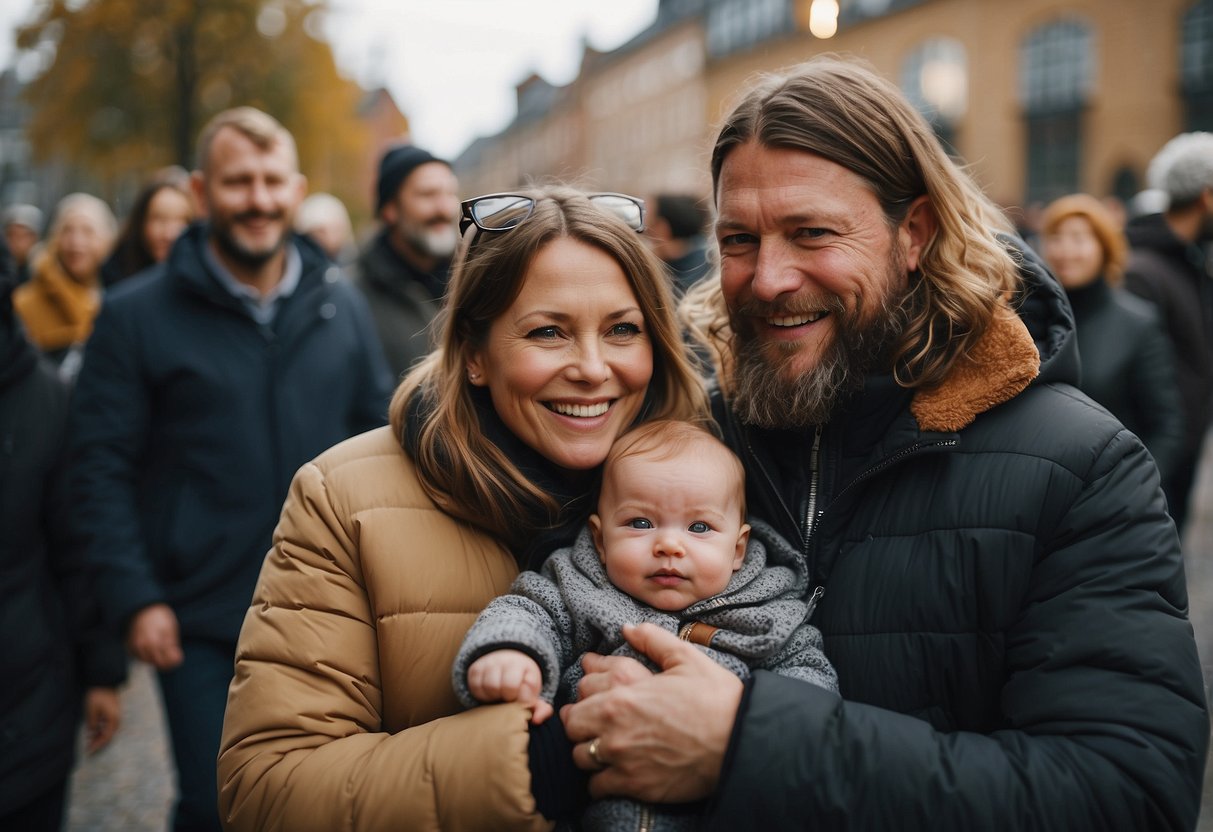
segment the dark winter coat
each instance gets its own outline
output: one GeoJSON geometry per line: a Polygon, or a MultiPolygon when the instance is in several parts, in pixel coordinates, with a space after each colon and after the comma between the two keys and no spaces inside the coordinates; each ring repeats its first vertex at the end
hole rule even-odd
{"type": "Polygon", "coordinates": [[[1144,442],[1159,467],[1161,478],[1165,482],[1183,453],[1184,419],[1171,346],[1154,306],[1133,295],[1110,286],[1101,278],[1086,286],[1066,291],[1074,313],[1081,368],[1080,389],[1105,407],[1144,442]]]}
{"type": "Polygon", "coordinates": [[[823,633],[825,651],[838,673],[841,696],[760,670],[747,685],[710,815],[709,829],[1090,830],[1191,829],[1197,818],[1209,728],[1201,672],[1190,623],[1180,549],[1154,465],[1141,442],[1077,389],[1073,323],[1063,293],[1033,255],[1025,253],[1028,294],[1019,310],[1040,354],[1012,315],[1003,317],[940,387],[910,395],[887,380],[871,379],[863,394],[818,435],[745,428],[721,409],[729,442],[746,461],[750,510],[802,545],[825,590],[812,621],[823,633]]]}
{"type": "Polygon", "coordinates": [[[370,242],[350,270],[351,279],[365,296],[390,368],[397,379],[431,350],[431,322],[439,309],[446,280],[448,264],[444,262],[432,273],[422,272],[407,261],[391,247],[386,231],[382,231],[370,242]]]}
{"type": "Polygon", "coordinates": [[[84,687],[119,685],[125,678],[126,667],[121,640],[102,631],[83,559],[83,550],[67,531],[71,508],[65,492],[64,446],[68,393],[51,366],[37,358],[35,349],[26,341],[7,314],[0,314],[0,600],[0,732],[0,816],[15,810],[65,778],[72,765],[84,687]]]}
{"type": "Polygon", "coordinates": [[[1201,248],[1180,239],[1172,232],[1162,214],[1154,214],[1135,219],[1125,228],[1132,250],[1125,277],[1125,288],[1152,302],[1158,309],[1172,343],[1185,419],[1184,455],[1192,458],[1200,447],[1213,415],[1213,287],[1205,263],[1205,255],[1201,248]]]}
{"type": "Polygon", "coordinates": [[[298,236],[292,239],[303,260],[300,284],[282,303],[271,326],[260,326],[205,266],[206,225],[196,225],[179,238],[166,263],[119,285],[107,298],[88,344],[72,407],[72,496],[78,528],[88,541],[90,561],[99,569],[99,590],[108,617],[124,627],[134,613],[151,604],[167,601],[177,614],[183,636],[235,641],[295,469],[333,444],[384,422],[391,381],[362,299],[314,244],[298,236]]]}

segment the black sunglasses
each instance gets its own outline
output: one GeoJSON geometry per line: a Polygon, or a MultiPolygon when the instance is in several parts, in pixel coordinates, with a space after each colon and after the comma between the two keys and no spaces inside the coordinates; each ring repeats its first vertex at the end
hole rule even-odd
{"type": "MultiPolygon", "coordinates": [[[[536,202],[534,198],[520,194],[499,193],[475,197],[461,203],[460,233],[461,237],[473,223],[481,231],[492,232],[503,232],[512,229],[532,215],[536,202]]],[[[645,217],[644,200],[620,193],[596,193],[585,195],[594,205],[622,219],[629,227],[638,232],[645,231],[645,217]]]]}

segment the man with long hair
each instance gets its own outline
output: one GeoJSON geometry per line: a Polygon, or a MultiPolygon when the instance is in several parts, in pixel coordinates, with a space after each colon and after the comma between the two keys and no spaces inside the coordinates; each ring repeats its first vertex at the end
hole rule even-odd
{"type": "Polygon", "coordinates": [[[1197,818],[1209,725],[1177,538],[1152,460],[1140,441],[1078,390],[1073,324],[1063,291],[1030,251],[1005,235],[999,213],[941,149],[928,126],[894,86],[857,64],[824,57],[760,82],[726,119],[712,154],[721,278],[691,292],[685,311],[718,356],[716,414],[746,466],[750,509],[804,549],[820,601],[812,619],[838,672],[840,695],[760,671],[743,685],[686,644],[646,626],[631,629],[629,641],[665,669],[656,676],[623,658],[586,657],[580,701],[562,714],[580,766],[593,770],[591,792],[677,802],[708,797],[703,826],[710,829],[1095,829],[1192,828],[1197,818]]]}

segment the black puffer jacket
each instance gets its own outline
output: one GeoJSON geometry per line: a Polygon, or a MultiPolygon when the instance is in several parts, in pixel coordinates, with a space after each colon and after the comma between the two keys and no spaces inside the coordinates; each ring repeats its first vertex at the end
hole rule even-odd
{"type": "Polygon", "coordinates": [[[1087,286],[1066,290],[1074,313],[1082,368],[1080,389],[1104,406],[1143,441],[1157,463],[1164,483],[1184,452],[1184,417],[1171,345],[1154,306],[1131,294],[1111,286],[1101,277],[1087,286]]]}
{"type": "Polygon", "coordinates": [[[83,686],[116,686],[124,680],[126,664],[120,640],[102,631],[83,562],[83,549],[68,534],[69,505],[64,488],[63,446],[68,394],[51,366],[41,361],[15,325],[4,289],[0,291],[0,398],[0,640],[0,816],[15,810],[65,777],[72,765],[83,686]]]}
{"type": "Polygon", "coordinates": [[[826,655],[838,670],[841,695],[759,671],[746,690],[710,816],[709,829],[1034,829],[1081,830],[1191,828],[1197,818],[1209,728],[1176,531],[1168,516],[1155,467],[1141,443],[1075,387],[1072,317],[1060,288],[1028,253],[1028,294],[1019,310],[1040,351],[1038,360],[1014,318],[1005,318],[939,389],[911,396],[885,380],[873,380],[848,411],[825,427],[815,453],[806,437],[747,429],[727,420],[728,439],[747,462],[750,510],[805,547],[826,591],[812,620],[823,632],[826,655]],[[1025,388],[1039,361],[1040,376],[1025,388]]]}

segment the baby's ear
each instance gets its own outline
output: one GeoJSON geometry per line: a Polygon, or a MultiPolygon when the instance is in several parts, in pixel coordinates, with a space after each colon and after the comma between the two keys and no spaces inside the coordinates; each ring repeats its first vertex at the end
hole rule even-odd
{"type": "Polygon", "coordinates": [[[733,572],[739,571],[744,562],[751,529],[750,525],[743,523],[740,529],[736,546],[735,557],[733,564],[733,572]]]}
{"type": "Polygon", "coordinates": [[[598,514],[592,514],[588,520],[590,527],[594,544],[598,554],[599,559],[605,566],[604,547],[602,536],[602,522],[598,514]]]}

